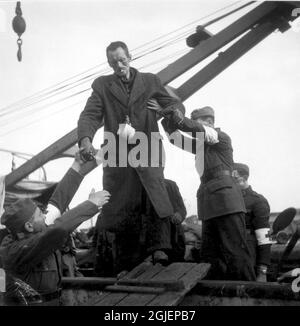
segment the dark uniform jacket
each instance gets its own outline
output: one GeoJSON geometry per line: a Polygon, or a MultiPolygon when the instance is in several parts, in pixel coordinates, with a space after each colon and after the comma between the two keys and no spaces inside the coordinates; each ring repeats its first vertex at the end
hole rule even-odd
{"type": "MultiPolygon", "coordinates": [[[[118,149],[118,137],[117,132],[120,124],[124,123],[126,115],[130,116],[130,121],[133,128],[137,131],[145,133],[148,137],[148,146],[149,160],[153,153],[150,152],[151,148],[150,141],[152,132],[159,132],[156,115],[154,111],[147,109],[147,101],[151,98],[155,98],[163,108],[170,107],[178,108],[184,110],[183,105],[177,100],[171,97],[166,91],[162,85],[158,77],[149,73],[141,73],[131,67],[131,75],[135,75],[132,86],[131,91],[127,92],[119,77],[114,74],[97,78],[92,85],[93,92],[88,100],[84,110],[81,114],[78,123],[78,137],[79,143],[82,138],[88,137],[92,140],[97,130],[101,127],[104,121],[104,131],[112,133],[116,137],[118,149]]],[[[172,215],[173,211],[164,182],[163,168],[161,166],[155,167],[138,167],[134,168],[134,173],[132,167],[116,167],[103,166],[103,188],[111,193],[111,197],[110,202],[103,208],[101,221],[100,222],[101,226],[111,231],[116,231],[120,222],[127,216],[128,216],[136,204],[135,189],[136,180],[140,180],[143,186],[146,190],[147,194],[159,217],[166,217],[172,215]]],[[[118,156],[120,150],[116,149],[116,155],[118,156]]],[[[162,147],[161,141],[159,141],[160,147],[162,147]]]]}
{"type": "MultiPolygon", "coordinates": [[[[44,231],[33,234],[27,234],[14,240],[10,237],[5,238],[1,245],[1,253],[4,267],[7,273],[15,277],[20,279],[28,284],[41,295],[50,294],[55,292],[60,288],[61,274],[61,255],[59,250],[65,242],[70,232],[71,232],[83,222],[94,215],[98,212],[98,207],[89,201],[85,202],[72,209],[56,220],[54,224],[48,227],[44,231]]],[[[58,186],[51,200],[52,204],[57,204],[57,206],[63,212],[71,199],[69,196],[68,191],[72,194],[76,191],[82,179],[82,177],[72,169],[70,169],[58,186]]]]}
{"type": "MultiPolygon", "coordinates": [[[[213,145],[204,143],[204,167],[203,174],[201,177],[201,184],[197,193],[198,205],[198,217],[203,220],[235,213],[246,212],[244,202],[241,191],[236,184],[231,176],[233,165],[233,151],[230,137],[218,128],[215,128],[218,134],[218,138],[219,142],[213,145]],[[222,171],[227,171],[227,175],[222,175],[222,171]]],[[[196,138],[196,133],[201,132],[205,133],[205,130],[201,124],[185,117],[183,121],[178,128],[182,131],[192,133],[193,138],[196,138]]],[[[196,154],[196,144],[194,141],[193,148],[193,153],[196,154]]],[[[166,121],[162,124],[167,128],[167,123],[166,121]]]]}
{"type": "Polygon", "coordinates": [[[248,188],[242,191],[245,204],[247,212],[246,215],[246,227],[249,231],[248,236],[248,241],[251,245],[251,250],[254,251],[254,258],[256,255],[256,259],[255,263],[258,265],[270,265],[270,256],[271,244],[257,245],[257,242],[255,234],[255,230],[267,228],[270,228],[269,221],[270,211],[270,207],[268,202],[266,198],[262,195],[256,192],[249,186],[248,188]]]}

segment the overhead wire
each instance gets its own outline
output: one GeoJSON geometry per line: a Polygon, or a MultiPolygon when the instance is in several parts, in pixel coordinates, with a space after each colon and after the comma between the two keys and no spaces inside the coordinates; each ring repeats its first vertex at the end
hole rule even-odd
{"type": "MultiPolygon", "coordinates": [[[[34,108],[25,112],[23,112],[23,115],[19,115],[18,117],[11,118],[10,120],[2,121],[0,121],[0,126],[7,126],[8,123],[14,123],[18,120],[26,118],[29,114],[33,114],[37,109],[39,113],[43,110],[48,108],[49,107],[77,96],[84,93],[88,91],[90,91],[90,87],[89,87],[70,95],[68,95],[55,101],[44,105],[37,108],[34,108]]],[[[137,68],[140,70],[151,67],[153,65],[164,62],[165,61],[180,55],[183,53],[188,51],[188,49],[184,49],[175,52],[157,60],[151,62],[137,68]]],[[[0,134],[0,136],[2,135],[6,135],[6,133],[2,134],[0,134]]]]}
{"type": "MultiPolygon", "coordinates": [[[[75,88],[89,81],[101,72],[98,71],[82,77],[73,83],[57,87],[49,93],[45,95],[35,102],[24,106],[23,110],[28,107],[49,99],[53,97],[75,88]],[[55,95],[51,95],[52,92],[55,92],[55,95]]],[[[189,30],[181,33],[181,34],[173,36],[172,38],[157,46],[153,50],[149,49],[145,50],[140,55],[135,57],[133,60],[138,60],[145,56],[158,51],[164,48],[174,44],[184,38],[192,32],[189,30]]],[[[38,108],[34,108],[26,111],[26,115],[53,105],[79,95],[90,90],[90,86],[89,88],[81,90],[56,101],[38,108]]],[[[234,5],[239,2],[229,5],[224,8],[218,10],[214,13],[210,14],[195,21],[186,25],[185,26],[167,34],[168,35],[180,30],[185,27],[193,24],[198,21],[213,15],[214,14],[234,5]]],[[[177,54],[172,54],[162,59],[162,58],[144,66],[139,68],[140,69],[147,67],[165,60],[166,58],[170,58],[177,54]]],[[[252,1],[230,12],[221,16],[223,18],[228,15],[241,9],[250,4],[255,3],[252,1]]],[[[136,50],[145,46],[156,40],[162,39],[165,35],[146,43],[143,45],[135,49],[136,50]]],[[[222,18],[216,18],[204,25],[206,26],[211,23],[214,23],[222,18]]],[[[84,72],[92,71],[96,67],[98,67],[104,64],[104,63],[98,65],[91,68],[84,72]]],[[[0,136],[3,136],[16,130],[19,128],[15,128],[7,133],[1,134],[0,136]]],[[[83,73],[81,73],[74,76],[67,79],[67,80],[71,80],[77,76],[81,76],[83,73]]],[[[66,81],[66,80],[55,85],[60,85],[66,81]]],[[[108,69],[103,69],[102,72],[108,71],[108,69]]],[[[184,52],[184,50],[179,50],[180,53],[184,52]]],[[[0,117],[4,115],[1,111],[0,117]]],[[[21,116],[21,119],[24,119],[24,116],[21,116]]],[[[12,121],[15,122],[16,118],[12,121]]],[[[9,121],[4,122],[7,124],[9,121]]],[[[51,87],[47,88],[50,89],[51,87]]]]}
{"type": "MultiPolygon", "coordinates": [[[[58,87],[57,86],[82,75],[93,70],[94,69],[103,65],[107,63],[104,62],[89,69],[82,73],[77,74],[65,80],[47,88],[32,95],[24,99],[14,103],[0,110],[5,112],[5,109],[11,108],[15,106],[16,104],[20,103],[24,103],[25,100],[34,99],[39,96],[43,96],[48,95],[57,91],[61,91],[64,88],[69,84],[58,87]],[[51,88],[56,87],[53,89],[51,88]]],[[[145,43],[142,45],[134,49],[133,51],[140,49],[150,44],[162,39],[179,31],[200,21],[209,17],[210,17],[235,5],[242,1],[238,1],[234,3],[226,6],[196,20],[177,29],[155,39],[145,43]]],[[[135,55],[139,58],[148,53],[146,52],[152,53],[159,50],[162,45],[160,45],[154,49],[147,49],[135,55]]],[[[84,79],[88,78],[88,75],[81,78],[84,79]]],[[[90,76],[93,76],[98,73],[95,73],[90,76]]],[[[183,33],[189,33],[189,31],[183,33]]],[[[246,5],[242,6],[243,7],[246,5]]]]}

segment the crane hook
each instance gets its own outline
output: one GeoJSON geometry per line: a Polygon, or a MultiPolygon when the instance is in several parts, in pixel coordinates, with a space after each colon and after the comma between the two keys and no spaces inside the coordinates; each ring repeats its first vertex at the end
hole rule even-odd
{"type": "Polygon", "coordinates": [[[13,19],[12,24],[13,29],[18,36],[18,40],[17,41],[18,49],[17,56],[19,63],[22,59],[22,52],[21,47],[23,42],[22,41],[21,36],[24,32],[26,28],[26,24],[24,18],[22,17],[21,2],[19,1],[17,1],[15,13],[16,13],[16,15],[13,19]]]}

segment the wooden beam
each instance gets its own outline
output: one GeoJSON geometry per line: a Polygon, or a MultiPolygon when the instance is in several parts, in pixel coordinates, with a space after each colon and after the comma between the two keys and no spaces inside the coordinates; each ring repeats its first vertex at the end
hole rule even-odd
{"type": "Polygon", "coordinates": [[[194,288],[190,294],[198,295],[203,296],[207,295],[211,296],[230,297],[241,297],[252,298],[271,299],[294,300],[300,300],[300,294],[293,292],[290,284],[279,284],[275,282],[268,282],[264,283],[260,282],[232,281],[225,281],[201,280],[194,288]]]}
{"type": "Polygon", "coordinates": [[[18,168],[6,176],[5,180],[6,188],[14,184],[22,179],[46,163],[52,159],[50,158],[57,156],[77,143],[77,129],[74,129],[66,135],[61,138],[41,152],[26,162],[18,168]]]}
{"type": "Polygon", "coordinates": [[[229,48],[225,51],[220,53],[219,56],[197,73],[191,78],[183,84],[177,89],[177,93],[183,101],[192,95],[201,88],[241,57],[265,38],[277,29],[277,26],[272,23],[268,22],[261,25],[259,25],[252,30],[235,43],[229,48]]]}
{"type": "Polygon", "coordinates": [[[210,55],[244,33],[256,24],[268,14],[272,12],[279,5],[275,1],[265,2],[260,5],[233,23],[226,28],[215,35],[213,37],[202,42],[196,47],[188,53],[177,60],[158,73],[158,75],[164,84],[167,84],[191,68],[205,59],[210,55]]]}

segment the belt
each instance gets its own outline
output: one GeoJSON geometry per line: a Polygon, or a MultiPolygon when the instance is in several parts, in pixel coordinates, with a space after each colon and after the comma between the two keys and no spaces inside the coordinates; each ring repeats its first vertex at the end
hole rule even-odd
{"type": "Polygon", "coordinates": [[[61,290],[59,290],[54,292],[46,294],[41,294],[40,296],[44,303],[45,302],[49,301],[60,298],[61,294],[61,290]]]}
{"type": "Polygon", "coordinates": [[[223,176],[232,176],[232,175],[231,171],[227,170],[218,170],[220,171],[216,171],[212,173],[208,173],[205,175],[204,176],[205,182],[207,182],[218,177],[223,176]]]}

